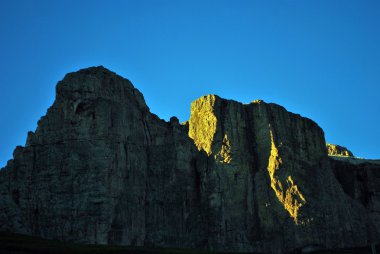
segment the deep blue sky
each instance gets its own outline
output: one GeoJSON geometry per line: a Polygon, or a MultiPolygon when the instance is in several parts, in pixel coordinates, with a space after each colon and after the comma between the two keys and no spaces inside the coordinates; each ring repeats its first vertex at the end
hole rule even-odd
{"type": "Polygon", "coordinates": [[[35,130],[38,120],[53,102],[56,82],[63,78],[64,74],[84,67],[102,65],[129,79],[143,94],[152,112],[165,119],[175,115],[182,121],[188,120],[190,103],[201,95],[213,94],[247,103],[255,99],[281,104],[291,111],[313,119],[324,129],[327,141],[347,146],[359,157],[380,158],[380,116],[380,1],[319,0],[237,1],[181,1],[175,0],[125,1],[0,1],[0,167],[10,159],[15,145],[25,145],[27,130],[35,130]]]}

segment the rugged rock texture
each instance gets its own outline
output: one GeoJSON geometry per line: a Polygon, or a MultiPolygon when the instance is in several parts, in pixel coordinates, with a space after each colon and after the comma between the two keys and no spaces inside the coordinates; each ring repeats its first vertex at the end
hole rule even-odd
{"type": "Polygon", "coordinates": [[[133,87],[129,81],[103,68],[99,67],[82,70],[76,73],[68,74],[57,86],[56,100],[45,116],[38,123],[38,128],[34,133],[30,132],[25,147],[15,148],[14,157],[1,172],[0,229],[59,239],[88,243],[140,245],[151,244],[162,246],[177,246],[192,247],[197,244],[200,233],[198,217],[200,213],[199,196],[195,167],[197,160],[202,161],[202,157],[176,121],[166,123],[150,113],[141,93],[133,87]]]}
{"type": "MultiPolygon", "coordinates": [[[[212,95],[202,97],[192,103],[190,120],[181,126],[175,117],[166,122],[149,112],[142,95],[130,82],[102,67],[93,67],[69,74],[58,83],[56,100],[45,116],[38,123],[37,131],[28,133],[27,146],[15,148],[14,157],[0,173],[0,229],[75,242],[173,247],[229,251],[251,251],[281,253],[310,246],[331,247],[343,247],[365,245],[379,238],[379,198],[377,180],[367,180],[374,186],[365,189],[358,183],[354,192],[350,192],[350,183],[359,181],[357,168],[347,170],[352,177],[345,178],[344,170],[349,166],[328,159],[323,130],[311,120],[286,111],[283,107],[258,100],[246,105],[212,95]],[[371,196],[371,205],[363,201],[363,195],[371,196]]],[[[380,169],[372,166],[366,172],[369,177],[377,177],[380,169]]]]}
{"type": "Polygon", "coordinates": [[[354,157],[353,153],[345,147],[338,145],[326,143],[327,151],[328,151],[328,155],[333,156],[339,156],[354,157]]]}
{"type": "Polygon", "coordinates": [[[330,159],[334,174],[342,186],[345,193],[364,207],[365,207],[369,215],[371,224],[369,225],[370,237],[370,242],[379,242],[380,234],[380,160],[369,160],[354,158],[335,157],[331,156],[330,159]]]}
{"type": "Polygon", "coordinates": [[[233,101],[225,100],[210,94],[192,103],[189,125],[189,135],[200,150],[204,150],[214,162],[211,173],[205,177],[208,187],[206,194],[210,200],[210,210],[215,214],[211,219],[213,228],[209,234],[215,246],[219,246],[223,243],[221,250],[253,250],[265,252],[281,252],[311,245],[335,247],[341,246],[366,244],[368,219],[364,208],[350,199],[344,192],[332,173],[327,155],[323,131],[319,126],[309,119],[287,112],[283,107],[258,101],[246,105],[233,101]]]}

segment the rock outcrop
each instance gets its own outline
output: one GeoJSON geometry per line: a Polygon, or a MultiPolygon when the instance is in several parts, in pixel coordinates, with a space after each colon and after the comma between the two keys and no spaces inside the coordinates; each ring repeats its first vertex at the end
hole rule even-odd
{"type": "Polygon", "coordinates": [[[93,67],[69,74],[57,84],[55,102],[41,119],[35,132],[29,132],[25,147],[16,147],[14,157],[0,173],[0,230],[9,231],[75,242],[185,248],[226,251],[248,251],[283,253],[309,246],[332,247],[345,247],[366,245],[380,238],[378,174],[380,169],[376,163],[363,170],[329,158],[322,129],[311,120],[289,112],[279,105],[257,101],[245,104],[211,95],[202,97],[192,103],[190,120],[181,125],[175,116],[167,123],[151,113],[142,95],[129,81],[102,67],[93,67]]]}
{"type": "Polygon", "coordinates": [[[327,151],[328,151],[328,155],[333,156],[341,156],[350,157],[354,157],[353,153],[345,147],[339,145],[326,143],[327,151]]]}

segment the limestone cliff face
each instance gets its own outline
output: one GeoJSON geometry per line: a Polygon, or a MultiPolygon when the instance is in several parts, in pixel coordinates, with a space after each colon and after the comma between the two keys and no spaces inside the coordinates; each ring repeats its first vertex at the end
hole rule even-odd
{"type": "Polygon", "coordinates": [[[204,194],[209,197],[210,210],[216,214],[210,236],[216,249],[221,245],[220,250],[249,249],[266,252],[281,252],[310,245],[316,245],[332,247],[367,244],[367,213],[361,205],[353,201],[343,192],[330,167],[322,129],[311,120],[288,112],[282,106],[256,101],[247,105],[210,95],[201,98],[192,103],[191,114],[189,122],[189,134],[199,150],[204,150],[212,162],[212,173],[205,178],[207,183],[215,183],[204,194]]]}
{"type": "Polygon", "coordinates": [[[162,246],[178,246],[191,247],[196,244],[200,233],[198,219],[199,201],[195,171],[198,158],[202,157],[176,121],[166,123],[150,113],[141,93],[133,87],[129,81],[103,68],[99,67],[86,69],[68,75],[58,83],[56,100],[45,116],[39,121],[37,131],[29,133],[26,146],[15,148],[14,157],[1,172],[0,179],[1,190],[0,229],[37,235],[44,237],[88,243],[139,245],[150,244],[162,246]]]}
{"type": "MultiPolygon", "coordinates": [[[[343,247],[364,245],[378,239],[380,221],[377,216],[380,199],[376,181],[368,188],[358,183],[353,195],[350,191],[350,183],[360,181],[356,170],[349,170],[352,179],[342,173],[346,165],[339,165],[329,159],[322,129],[312,121],[287,111],[282,106],[255,101],[247,105],[210,95],[200,98],[192,103],[190,120],[182,126],[174,116],[169,123],[161,120],[149,111],[140,92],[127,80],[102,67],[93,67],[69,74],[58,83],[56,100],[47,113],[38,123],[37,131],[29,133],[25,147],[16,147],[13,158],[0,173],[0,230],[4,230],[76,242],[190,248],[227,251],[253,251],[281,253],[311,245],[325,247],[343,247]],[[371,195],[369,204],[363,196],[371,195]]],[[[371,177],[377,176],[380,169],[370,167],[371,177]]]]}

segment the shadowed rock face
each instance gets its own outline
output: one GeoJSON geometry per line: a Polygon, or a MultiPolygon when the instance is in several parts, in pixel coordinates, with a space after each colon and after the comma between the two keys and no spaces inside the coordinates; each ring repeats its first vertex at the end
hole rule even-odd
{"type": "Polygon", "coordinates": [[[186,135],[178,123],[166,123],[150,113],[141,93],[133,87],[129,81],[101,67],[82,70],[69,74],[58,83],[56,100],[45,116],[38,123],[36,133],[29,133],[26,146],[16,148],[13,159],[1,173],[2,204],[0,215],[0,228],[46,237],[88,243],[140,245],[151,244],[166,246],[182,246],[191,247],[196,244],[200,234],[198,216],[200,207],[195,165],[202,162],[202,154],[197,153],[192,141],[186,135]]]}
{"type": "MultiPolygon", "coordinates": [[[[286,111],[283,107],[258,101],[246,105],[212,95],[202,97],[192,103],[190,120],[182,126],[174,116],[169,123],[161,120],[149,111],[141,94],[129,81],[102,67],[93,67],[69,74],[57,84],[56,100],[39,122],[35,132],[30,132],[25,147],[16,147],[13,158],[0,173],[0,230],[4,230],[76,242],[190,248],[227,251],[285,252],[311,245],[330,247],[343,247],[364,245],[378,238],[380,221],[377,216],[378,191],[375,187],[362,193],[371,193],[371,207],[350,191],[350,183],[359,181],[356,171],[348,170],[353,179],[346,180],[343,171],[346,166],[335,164],[328,159],[323,130],[311,120],[286,111]]],[[[380,168],[374,164],[371,169],[376,175],[380,168]]]]}
{"type": "Polygon", "coordinates": [[[354,158],[330,157],[330,159],[334,174],[342,186],[345,193],[366,208],[366,210],[370,219],[369,231],[372,233],[369,236],[371,242],[378,242],[380,237],[380,160],[369,160],[354,158]]]}

